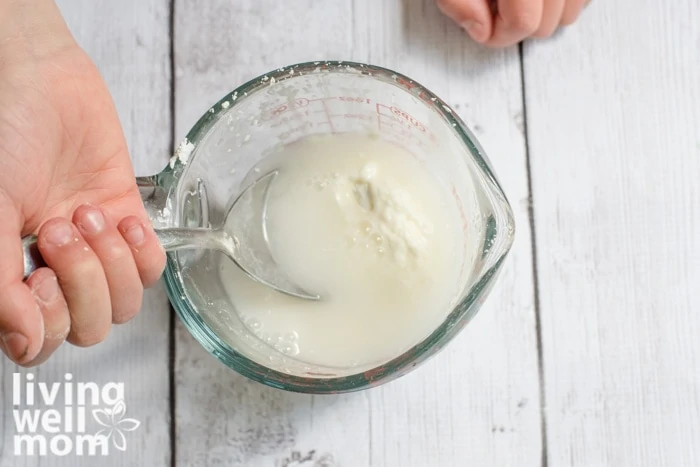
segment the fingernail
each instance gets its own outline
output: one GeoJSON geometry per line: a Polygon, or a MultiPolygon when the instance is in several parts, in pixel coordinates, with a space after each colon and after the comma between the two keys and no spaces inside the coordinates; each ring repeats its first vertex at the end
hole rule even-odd
{"type": "Polygon", "coordinates": [[[66,222],[62,222],[57,225],[53,226],[49,231],[46,238],[48,242],[57,246],[62,246],[67,244],[71,241],[74,236],[73,230],[70,224],[66,222]]]}
{"type": "Polygon", "coordinates": [[[472,20],[469,20],[462,23],[461,27],[466,30],[466,31],[473,39],[478,40],[480,39],[480,35],[482,31],[482,27],[480,23],[472,20]]]}
{"type": "Polygon", "coordinates": [[[41,282],[38,285],[34,290],[34,294],[42,301],[46,303],[50,303],[57,296],[59,289],[56,277],[52,276],[45,279],[41,282]]]}
{"type": "Polygon", "coordinates": [[[145,235],[144,230],[142,226],[138,224],[135,224],[123,232],[124,237],[128,243],[134,246],[137,246],[144,242],[145,235]]]}
{"type": "Polygon", "coordinates": [[[92,234],[96,234],[101,232],[104,228],[105,224],[105,220],[103,214],[98,208],[92,208],[85,213],[80,223],[81,228],[87,232],[92,234]]]}
{"type": "Polygon", "coordinates": [[[5,351],[11,359],[18,363],[24,363],[22,360],[26,358],[28,350],[28,341],[26,337],[19,333],[15,332],[11,332],[2,336],[2,344],[5,351]]]}

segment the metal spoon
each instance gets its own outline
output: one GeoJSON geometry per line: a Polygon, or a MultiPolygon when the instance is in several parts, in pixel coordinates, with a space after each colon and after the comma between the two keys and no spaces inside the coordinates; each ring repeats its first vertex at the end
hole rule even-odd
{"type": "MultiPolygon", "coordinates": [[[[277,175],[277,171],[273,171],[261,177],[247,188],[231,205],[224,219],[222,227],[216,229],[198,228],[178,228],[156,229],[156,235],[166,251],[193,249],[210,249],[222,252],[233,261],[248,275],[253,279],[284,294],[310,300],[318,300],[320,296],[304,290],[283,273],[270,252],[264,221],[270,184],[277,175]]],[[[45,265],[37,246],[37,237],[33,235],[23,238],[24,262],[24,276],[25,280],[36,269],[45,265]]]]}

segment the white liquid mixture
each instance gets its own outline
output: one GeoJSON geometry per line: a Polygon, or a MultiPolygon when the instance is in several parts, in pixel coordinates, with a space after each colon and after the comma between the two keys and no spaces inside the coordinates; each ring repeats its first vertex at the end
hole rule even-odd
{"type": "Polygon", "coordinates": [[[429,335],[445,318],[450,311],[456,290],[454,286],[464,253],[465,243],[458,209],[449,189],[432,176],[411,154],[398,146],[367,135],[348,134],[311,137],[301,140],[261,163],[265,170],[277,167],[280,173],[273,183],[268,205],[267,228],[272,254],[293,280],[307,289],[321,294],[322,301],[312,302],[282,295],[249,279],[229,260],[220,265],[223,282],[240,316],[250,331],[282,353],[308,363],[339,368],[381,363],[396,357],[429,335]]]}

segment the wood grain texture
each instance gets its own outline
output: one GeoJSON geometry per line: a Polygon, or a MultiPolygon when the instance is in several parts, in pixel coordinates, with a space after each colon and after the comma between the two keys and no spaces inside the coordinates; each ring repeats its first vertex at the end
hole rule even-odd
{"type": "Polygon", "coordinates": [[[177,0],[175,7],[176,130],[178,140],[211,104],[240,84],[257,75],[294,62],[321,59],[351,59],[394,68],[413,77],[444,97],[477,133],[493,161],[516,211],[518,236],[512,255],[493,295],[475,321],[445,351],[413,373],[389,385],[363,393],[329,397],[288,394],[247,381],[213,359],[178,325],[176,380],[177,465],[278,466],[456,466],[460,465],[536,467],[541,461],[540,414],[532,272],[520,67],[517,50],[489,51],[476,47],[435,9],[433,0],[392,1],[352,0],[278,2],[270,0],[209,1],[177,0]],[[297,451],[302,457],[310,451],[329,462],[287,463],[297,451]]]}
{"type": "Polygon", "coordinates": [[[593,2],[579,23],[553,41],[528,44],[525,50],[527,113],[531,155],[543,341],[547,437],[550,467],[663,467],[694,466],[700,464],[700,288],[700,138],[698,130],[700,119],[700,4],[694,0],[669,3],[648,1],[620,0],[613,2],[593,2]]]}
{"type": "MultiPolygon", "coordinates": [[[[12,415],[12,373],[18,369],[3,358],[0,364],[2,375],[0,386],[0,467],[57,466],[170,466],[169,365],[169,304],[161,284],[146,293],[142,310],[138,317],[126,325],[114,327],[105,343],[86,349],[79,349],[66,344],[44,365],[29,372],[36,374],[36,380],[50,383],[64,381],[64,373],[72,373],[74,381],[104,383],[112,381],[125,383],[127,415],[142,422],[137,432],[127,433],[127,452],[113,452],[106,458],[76,457],[14,457],[13,452],[14,421],[12,415]]],[[[58,4],[73,33],[101,71],[114,98],[138,175],[148,175],[160,171],[168,160],[171,144],[169,49],[169,2],[165,0],[130,0],[115,2],[108,0],[58,0],[58,4]]],[[[64,406],[59,403],[53,407],[63,410],[64,406]]]]}

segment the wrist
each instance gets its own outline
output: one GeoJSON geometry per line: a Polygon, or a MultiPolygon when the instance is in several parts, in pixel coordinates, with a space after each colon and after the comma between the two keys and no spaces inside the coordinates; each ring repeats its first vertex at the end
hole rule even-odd
{"type": "Polygon", "coordinates": [[[76,44],[54,0],[0,0],[0,58],[5,62],[29,56],[35,58],[46,56],[76,44]]]}

